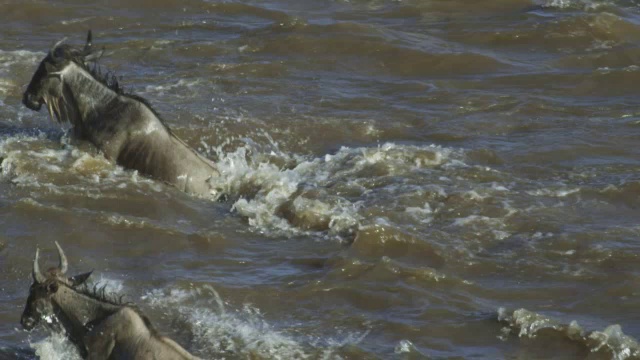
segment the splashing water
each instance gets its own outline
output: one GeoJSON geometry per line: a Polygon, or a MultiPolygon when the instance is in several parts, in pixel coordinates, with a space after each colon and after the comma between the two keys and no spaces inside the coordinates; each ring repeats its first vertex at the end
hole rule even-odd
{"type": "MultiPolygon", "coordinates": [[[[238,148],[234,152],[224,153],[218,148],[218,166],[221,176],[211,180],[211,185],[222,192],[238,198],[231,208],[248,219],[249,224],[263,232],[274,234],[310,234],[314,232],[325,232],[340,239],[351,238],[363,222],[364,218],[360,211],[367,203],[362,199],[378,185],[365,184],[372,178],[386,179],[411,173],[418,174],[426,169],[442,165],[451,160],[452,150],[434,146],[409,146],[387,143],[377,148],[342,148],[335,154],[313,159],[294,159],[281,153],[272,152],[271,156],[280,156],[280,163],[296,162],[294,166],[283,168],[265,159],[264,152],[256,151],[250,143],[238,148]]],[[[390,184],[387,191],[391,192],[396,184],[390,184]]]]}
{"type": "Polygon", "coordinates": [[[64,334],[52,333],[51,335],[39,341],[37,341],[29,344],[34,349],[36,354],[40,360],[81,360],[82,358],[73,344],[68,340],[64,334]]]}
{"type": "MultiPolygon", "coordinates": [[[[574,320],[567,325],[563,324],[556,320],[534,312],[524,309],[519,309],[510,314],[503,307],[498,310],[498,321],[505,322],[521,337],[534,338],[540,332],[544,330],[552,330],[565,337],[570,340],[577,342],[586,347],[592,352],[604,352],[609,354],[614,359],[619,360],[623,360],[640,357],[640,346],[637,341],[623,333],[620,325],[615,324],[607,326],[603,331],[597,331],[587,332],[574,320]]],[[[507,334],[512,331],[508,329],[503,329],[503,333],[507,334]]]]}
{"type": "Polygon", "coordinates": [[[261,310],[249,304],[244,304],[240,309],[229,309],[215,290],[209,286],[187,290],[175,289],[156,289],[148,292],[141,298],[152,307],[164,310],[169,309],[177,312],[179,317],[190,329],[194,343],[195,353],[208,357],[216,357],[237,356],[261,359],[304,359],[320,357],[326,359],[341,358],[334,353],[336,349],[345,345],[358,343],[366,337],[368,331],[362,334],[346,334],[342,340],[328,339],[302,342],[273,327],[264,319],[261,310]],[[206,305],[196,300],[206,298],[206,305]]]}

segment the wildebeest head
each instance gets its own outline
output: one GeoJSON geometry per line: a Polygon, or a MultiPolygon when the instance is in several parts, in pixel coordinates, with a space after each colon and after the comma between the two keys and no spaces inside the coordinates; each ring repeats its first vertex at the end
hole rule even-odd
{"type": "Polygon", "coordinates": [[[36,326],[42,318],[46,319],[50,322],[55,315],[54,303],[53,298],[61,286],[65,286],[73,288],[85,282],[91,274],[90,272],[67,278],[65,275],[68,265],[66,257],[63,251],[57,242],[55,242],[59,256],[59,263],[58,267],[51,268],[43,274],[40,270],[38,260],[39,250],[36,251],[32,272],[33,282],[30,288],[29,295],[21,319],[21,324],[25,329],[30,330],[36,326]]]}
{"type": "Polygon", "coordinates": [[[102,52],[93,52],[92,43],[92,32],[89,30],[86,43],[83,48],[61,44],[66,40],[64,39],[58,42],[53,46],[47,55],[41,62],[23,95],[23,104],[31,110],[39,111],[43,103],[60,97],[62,93],[62,74],[67,66],[72,62],[83,64],[86,62],[94,60],[101,56],[102,52]]]}

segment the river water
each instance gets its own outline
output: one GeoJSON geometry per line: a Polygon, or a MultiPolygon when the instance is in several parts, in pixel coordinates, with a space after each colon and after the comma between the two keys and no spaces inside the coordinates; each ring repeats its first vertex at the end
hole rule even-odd
{"type": "Polygon", "coordinates": [[[0,1],[0,252],[0,359],[75,359],[79,357],[65,338],[42,330],[24,332],[18,324],[31,280],[31,265],[36,247],[40,247],[42,267],[56,264],[55,239],[65,248],[73,274],[94,269],[93,281],[139,305],[159,330],[204,359],[423,359],[427,358],[524,359],[640,359],[640,30],[640,3],[636,0],[494,0],[488,1],[434,0],[110,1],[0,1]],[[37,65],[53,43],[67,36],[70,44],[83,44],[88,28],[93,30],[94,45],[107,49],[100,65],[116,74],[126,89],[147,99],[181,138],[215,162],[223,173],[216,183],[227,195],[217,200],[194,197],[109,162],[90,144],[73,139],[68,130],[20,104],[21,96],[37,65]]]}

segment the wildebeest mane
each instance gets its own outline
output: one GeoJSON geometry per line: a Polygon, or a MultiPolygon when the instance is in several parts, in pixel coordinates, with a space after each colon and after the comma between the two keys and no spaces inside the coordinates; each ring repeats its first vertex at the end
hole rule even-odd
{"type": "Polygon", "coordinates": [[[80,286],[73,288],[76,292],[91,298],[98,301],[108,303],[112,305],[121,306],[129,306],[132,304],[127,302],[123,301],[125,295],[119,296],[113,293],[107,291],[107,284],[102,285],[99,283],[97,283],[92,286],[86,284],[82,286],[80,286]]]}
{"type": "Polygon", "coordinates": [[[167,126],[165,121],[155,109],[151,105],[148,100],[140,96],[127,91],[122,87],[118,78],[113,71],[106,70],[97,62],[101,57],[101,56],[89,63],[85,62],[84,57],[79,49],[66,45],[61,45],[67,48],[66,49],[65,53],[70,61],[72,61],[86,71],[97,81],[109,89],[115,92],[116,94],[130,98],[139,102],[146,106],[160,121],[171,134],[171,129],[167,126]]]}
{"type": "Polygon", "coordinates": [[[100,50],[100,56],[90,61],[91,66],[85,62],[85,58],[88,54],[84,53],[81,49],[70,45],[59,45],[59,49],[56,49],[56,54],[73,62],[91,74],[94,79],[115,92],[120,95],[126,95],[114,73],[110,71],[103,71],[102,67],[97,62],[103,54],[104,49],[100,50]]]}
{"type": "Polygon", "coordinates": [[[80,65],[91,74],[93,78],[115,92],[120,95],[128,95],[121,86],[117,77],[112,71],[104,71],[102,67],[95,61],[91,66],[87,66],[84,62],[80,62],[79,65],[80,65]]]}
{"type": "Polygon", "coordinates": [[[148,329],[154,334],[159,334],[152,324],[150,320],[135,303],[123,301],[123,298],[127,295],[122,295],[118,296],[116,293],[106,292],[107,284],[101,285],[99,282],[91,286],[87,284],[74,288],[74,290],[81,294],[101,302],[105,302],[117,306],[128,307],[137,313],[141,318],[148,329]]]}

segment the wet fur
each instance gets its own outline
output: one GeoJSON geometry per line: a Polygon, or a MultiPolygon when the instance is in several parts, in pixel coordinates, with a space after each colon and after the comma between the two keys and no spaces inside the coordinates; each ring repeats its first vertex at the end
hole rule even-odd
{"type": "Polygon", "coordinates": [[[63,332],[77,348],[83,358],[94,360],[140,360],[144,359],[167,360],[198,360],[174,341],[159,334],[152,325],[150,321],[135,305],[123,302],[121,297],[108,293],[105,286],[87,286],[86,281],[92,272],[66,277],[65,272],[67,267],[66,258],[58,245],[60,256],[60,266],[42,273],[37,265],[38,261],[38,251],[34,260],[33,281],[20,323],[26,328],[32,330],[44,317],[54,321],[46,321],[46,326],[55,331],[63,332]]]}
{"type": "MultiPolygon", "coordinates": [[[[219,174],[212,162],[204,158],[175,135],[146,100],[138,96],[124,92],[116,77],[108,72],[104,73],[98,65],[87,66],[79,49],[63,44],[57,52],[67,61],[66,65],[54,72],[47,70],[46,76],[59,77],[59,90],[45,92],[41,97],[52,119],[59,123],[70,123],[77,138],[91,141],[106,157],[127,168],[137,170],[144,174],[173,185],[186,192],[216,198],[220,195],[217,189],[211,189],[208,179],[219,174]]],[[[25,95],[26,96],[38,76],[42,76],[44,70],[38,69],[25,95]]],[[[52,56],[51,54],[42,61],[44,65],[52,56]]]]}

